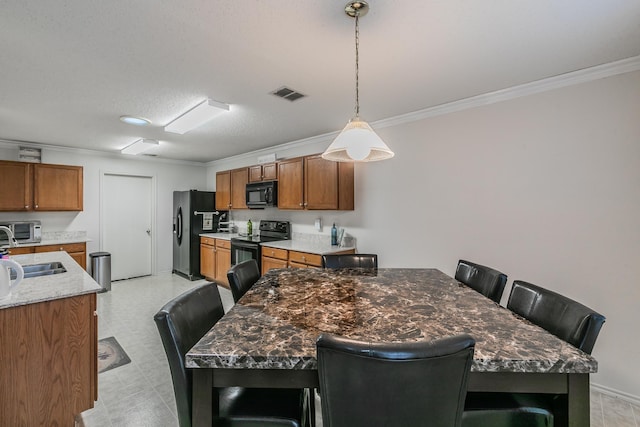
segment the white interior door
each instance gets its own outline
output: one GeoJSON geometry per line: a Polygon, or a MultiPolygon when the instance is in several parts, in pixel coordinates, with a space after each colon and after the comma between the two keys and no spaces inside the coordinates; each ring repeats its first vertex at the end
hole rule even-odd
{"type": "Polygon", "coordinates": [[[118,280],[148,275],[152,275],[153,221],[153,178],[146,176],[135,176],[104,173],[102,177],[102,185],[101,250],[109,252],[111,256],[111,274],[112,280],[118,280]]]}

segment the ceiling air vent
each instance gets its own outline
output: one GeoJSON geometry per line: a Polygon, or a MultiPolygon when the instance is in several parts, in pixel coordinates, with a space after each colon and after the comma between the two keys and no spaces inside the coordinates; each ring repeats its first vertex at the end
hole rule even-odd
{"type": "Polygon", "coordinates": [[[274,95],[290,101],[294,101],[306,96],[306,95],[303,94],[289,88],[285,87],[282,87],[270,93],[274,95]]]}

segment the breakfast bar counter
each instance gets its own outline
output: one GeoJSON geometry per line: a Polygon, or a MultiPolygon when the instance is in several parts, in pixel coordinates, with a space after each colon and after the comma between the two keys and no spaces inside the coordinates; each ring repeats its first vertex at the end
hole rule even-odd
{"type": "Polygon", "coordinates": [[[194,369],[194,420],[206,425],[212,418],[210,403],[216,386],[285,387],[318,387],[315,341],[321,333],[330,333],[363,340],[394,342],[430,340],[467,332],[476,339],[476,344],[469,385],[469,391],[517,392],[565,394],[568,402],[569,426],[589,426],[589,374],[597,371],[597,362],[594,358],[435,269],[385,269],[371,270],[353,269],[337,270],[312,268],[270,270],[237,303],[187,354],[186,367],[194,369]]]}

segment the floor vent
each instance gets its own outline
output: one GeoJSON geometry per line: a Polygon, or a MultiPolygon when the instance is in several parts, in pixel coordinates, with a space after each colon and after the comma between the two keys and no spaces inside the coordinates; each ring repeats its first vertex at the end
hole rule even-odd
{"type": "Polygon", "coordinates": [[[270,93],[281,98],[286,99],[290,101],[294,101],[304,97],[307,96],[294,90],[286,87],[282,87],[270,93]]]}

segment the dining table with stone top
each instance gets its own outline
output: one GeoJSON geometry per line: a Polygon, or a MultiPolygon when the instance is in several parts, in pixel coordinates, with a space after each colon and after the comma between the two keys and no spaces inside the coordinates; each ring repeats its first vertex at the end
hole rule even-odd
{"type": "Polygon", "coordinates": [[[402,342],[437,339],[463,333],[470,334],[476,341],[468,391],[546,393],[567,396],[568,426],[589,426],[589,374],[597,372],[597,362],[594,358],[436,269],[408,268],[373,269],[270,269],[186,355],[186,368],[193,368],[193,424],[211,426],[216,408],[210,405],[218,387],[239,386],[254,387],[315,388],[319,385],[315,344],[319,335],[327,333],[374,342],[402,342]]]}

